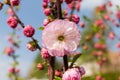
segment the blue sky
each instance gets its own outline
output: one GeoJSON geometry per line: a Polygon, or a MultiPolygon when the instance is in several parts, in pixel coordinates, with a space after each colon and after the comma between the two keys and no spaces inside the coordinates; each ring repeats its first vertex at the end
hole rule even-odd
{"type": "MultiPolygon", "coordinates": [[[[21,0],[21,4],[20,9],[18,12],[18,15],[20,18],[24,23],[26,25],[30,24],[30,26],[31,24],[34,28],[35,26],[36,32],[34,36],[38,41],[41,41],[41,31],[37,30],[38,27],[41,26],[43,21],[45,17],[43,13],[42,6],[41,7],[42,1],[43,0],[21,0]]],[[[2,54],[2,52],[5,46],[9,45],[9,44],[6,39],[6,36],[13,31],[12,30],[6,23],[6,19],[9,17],[5,14],[4,14],[7,8],[7,6],[4,6],[3,10],[1,11],[0,12],[0,39],[1,37],[0,44],[0,80],[8,80],[7,75],[7,71],[10,66],[10,63],[12,63],[12,59],[8,57],[7,56],[2,54]]],[[[21,37],[21,41],[22,41],[20,49],[17,49],[16,53],[20,55],[19,59],[18,59],[20,63],[19,69],[20,67],[21,71],[21,75],[25,77],[28,72],[30,67],[31,67],[32,63],[35,58],[35,57],[38,53],[38,51],[34,52],[29,51],[26,47],[26,43],[30,40],[31,40],[31,39],[24,37],[23,32],[22,34],[22,30],[21,29],[18,33],[21,37]]],[[[91,13],[94,7],[102,3],[105,0],[83,0],[82,4],[81,5],[81,12],[78,14],[81,16],[84,14],[89,16],[91,13]]],[[[120,1],[118,0],[112,0],[116,5],[116,3],[120,4],[120,1]]],[[[2,0],[0,0],[0,1],[4,1],[2,0]]],[[[41,45],[41,42],[40,43],[41,45]]]]}

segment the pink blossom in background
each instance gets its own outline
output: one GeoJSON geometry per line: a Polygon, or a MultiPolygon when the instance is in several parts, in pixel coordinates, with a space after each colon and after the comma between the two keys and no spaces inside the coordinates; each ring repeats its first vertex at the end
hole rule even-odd
{"type": "Polygon", "coordinates": [[[115,34],[112,32],[109,33],[109,37],[112,41],[115,37],[115,34]]]}
{"type": "Polygon", "coordinates": [[[81,21],[83,22],[80,22],[80,27],[83,28],[85,27],[85,22],[81,21]]]}
{"type": "Polygon", "coordinates": [[[116,44],[117,48],[120,48],[120,41],[116,44]]]}
{"type": "Polygon", "coordinates": [[[116,12],[116,16],[120,21],[120,11],[118,11],[116,12]]]}
{"type": "Polygon", "coordinates": [[[46,48],[51,56],[64,56],[64,55],[72,52],[76,50],[78,45],[80,41],[81,36],[80,33],[80,32],[76,24],[72,22],[65,20],[56,20],[52,22],[47,25],[43,31],[42,36],[42,40],[44,48],[46,48]]]}
{"type": "Polygon", "coordinates": [[[5,49],[5,53],[9,56],[10,56],[15,52],[13,48],[14,47],[6,47],[5,49]]]}
{"type": "Polygon", "coordinates": [[[14,13],[12,9],[10,7],[7,11],[7,12],[9,15],[10,16],[14,16],[14,13]]]}

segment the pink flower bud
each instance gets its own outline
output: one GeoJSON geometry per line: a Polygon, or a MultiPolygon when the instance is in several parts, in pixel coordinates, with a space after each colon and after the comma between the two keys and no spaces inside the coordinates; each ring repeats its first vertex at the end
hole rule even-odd
{"type": "Polygon", "coordinates": [[[110,1],[109,0],[108,5],[111,7],[112,6],[112,2],[110,1]]]}
{"type": "Polygon", "coordinates": [[[112,23],[117,27],[119,27],[119,23],[115,21],[112,23]]]}
{"type": "Polygon", "coordinates": [[[101,47],[101,49],[105,49],[106,48],[106,44],[102,44],[101,47]]]}
{"type": "Polygon", "coordinates": [[[94,45],[94,49],[95,48],[99,49],[101,46],[99,43],[95,43],[94,45]]]}
{"type": "Polygon", "coordinates": [[[6,47],[5,49],[5,53],[9,56],[11,56],[14,52],[14,51],[13,47],[6,47]]]}
{"type": "Polygon", "coordinates": [[[51,57],[49,54],[47,49],[43,48],[42,48],[41,52],[42,58],[47,59],[51,57]]]}
{"type": "Polygon", "coordinates": [[[10,7],[7,11],[8,15],[10,16],[14,16],[14,13],[12,9],[10,7]]]}
{"type": "Polygon", "coordinates": [[[27,48],[31,51],[35,51],[37,48],[37,44],[36,46],[35,42],[31,41],[27,43],[27,48]]]}
{"type": "Polygon", "coordinates": [[[49,5],[45,2],[43,2],[42,5],[43,8],[45,8],[49,5]]]}
{"type": "Polygon", "coordinates": [[[84,67],[80,67],[80,72],[82,77],[85,73],[85,71],[84,67]]]}
{"type": "Polygon", "coordinates": [[[79,69],[77,68],[70,68],[72,69],[68,69],[63,75],[62,80],[81,80],[81,74],[79,69]]]}
{"type": "Polygon", "coordinates": [[[85,24],[84,22],[80,22],[81,29],[82,28],[84,28],[85,24]]]}
{"type": "Polygon", "coordinates": [[[105,15],[104,16],[105,21],[106,20],[110,20],[110,18],[108,14],[107,14],[105,15]]]}
{"type": "Polygon", "coordinates": [[[75,5],[75,8],[78,12],[80,9],[80,2],[79,2],[75,5]]]}
{"type": "Polygon", "coordinates": [[[9,68],[9,73],[13,73],[11,74],[15,73],[15,68],[11,67],[13,68],[9,68]]]}
{"type": "Polygon", "coordinates": [[[79,23],[80,19],[78,15],[72,15],[72,21],[76,23],[77,25],[79,23]]]}
{"type": "Polygon", "coordinates": [[[50,22],[49,19],[44,19],[43,24],[45,26],[50,22]]]}
{"type": "Polygon", "coordinates": [[[19,73],[21,71],[19,69],[15,69],[15,73],[19,73]]]}
{"type": "Polygon", "coordinates": [[[97,33],[96,32],[95,37],[99,39],[101,36],[101,34],[100,33],[97,33]]]}
{"type": "Polygon", "coordinates": [[[50,8],[45,8],[44,10],[44,14],[47,16],[49,16],[51,12],[50,8]]]}
{"type": "Polygon", "coordinates": [[[37,67],[39,70],[43,70],[44,68],[44,67],[40,62],[39,64],[38,62],[37,67]]]}
{"type": "Polygon", "coordinates": [[[102,51],[98,51],[97,54],[98,56],[102,56],[103,52],[102,51]]]}
{"type": "Polygon", "coordinates": [[[112,32],[109,33],[109,37],[112,41],[113,40],[115,36],[116,35],[112,32]]]}
{"type": "Polygon", "coordinates": [[[120,21],[120,11],[118,11],[116,12],[116,16],[120,21]]]}
{"type": "Polygon", "coordinates": [[[118,47],[116,48],[120,48],[120,42],[118,42],[116,46],[118,47]]]}
{"type": "Polygon", "coordinates": [[[20,0],[10,0],[10,4],[13,6],[18,6],[20,4],[20,0]]]}
{"type": "Polygon", "coordinates": [[[32,26],[28,25],[24,27],[23,32],[26,37],[32,37],[34,35],[35,31],[35,30],[32,26]]]}
{"type": "Polygon", "coordinates": [[[101,20],[96,20],[95,23],[96,26],[99,26],[103,24],[103,21],[101,20]]]}
{"type": "Polygon", "coordinates": [[[61,71],[57,70],[55,70],[55,74],[56,76],[61,77],[62,74],[61,71]]]}
{"type": "Polygon", "coordinates": [[[96,80],[103,80],[101,76],[99,74],[97,77],[96,75],[96,80]]]}
{"type": "Polygon", "coordinates": [[[7,24],[12,28],[16,28],[18,23],[17,19],[13,17],[9,17],[7,20],[7,24]]]}

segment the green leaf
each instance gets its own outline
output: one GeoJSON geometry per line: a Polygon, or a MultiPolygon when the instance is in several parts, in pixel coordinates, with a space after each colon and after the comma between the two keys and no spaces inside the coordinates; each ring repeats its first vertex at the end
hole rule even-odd
{"type": "Polygon", "coordinates": [[[44,27],[39,27],[38,30],[44,30],[44,27]]]}
{"type": "Polygon", "coordinates": [[[18,11],[20,7],[19,6],[15,6],[16,11],[18,11]]]}
{"type": "Polygon", "coordinates": [[[84,20],[89,22],[90,20],[87,16],[83,16],[83,18],[84,20]]]}
{"type": "Polygon", "coordinates": [[[75,55],[70,66],[71,68],[73,65],[81,55],[82,54],[79,54],[75,55]]]}
{"type": "Polygon", "coordinates": [[[3,54],[5,54],[5,51],[6,47],[5,47],[2,53],[3,54]]]}
{"type": "Polygon", "coordinates": [[[15,67],[19,65],[19,62],[14,62],[13,66],[15,67]]]}
{"type": "Polygon", "coordinates": [[[54,80],[62,80],[62,78],[55,76],[54,80]]]}

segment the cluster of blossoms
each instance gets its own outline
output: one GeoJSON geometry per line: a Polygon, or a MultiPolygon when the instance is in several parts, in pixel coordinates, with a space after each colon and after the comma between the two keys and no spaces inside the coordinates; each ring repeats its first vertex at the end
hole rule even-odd
{"type": "Polygon", "coordinates": [[[19,40],[19,36],[13,33],[12,32],[11,36],[8,36],[7,39],[9,43],[10,41],[11,46],[5,48],[5,51],[6,55],[7,55],[11,58],[13,59],[13,63],[11,68],[9,68],[8,72],[9,70],[9,75],[12,75],[8,77],[12,79],[18,78],[20,70],[17,68],[18,61],[15,59],[17,59],[17,55],[15,53],[15,48],[19,48],[19,44],[17,43],[19,40]],[[16,40],[15,41],[15,39],[16,39],[16,40]],[[15,66],[15,64],[16,64],[16,65],[15,66]]]}

